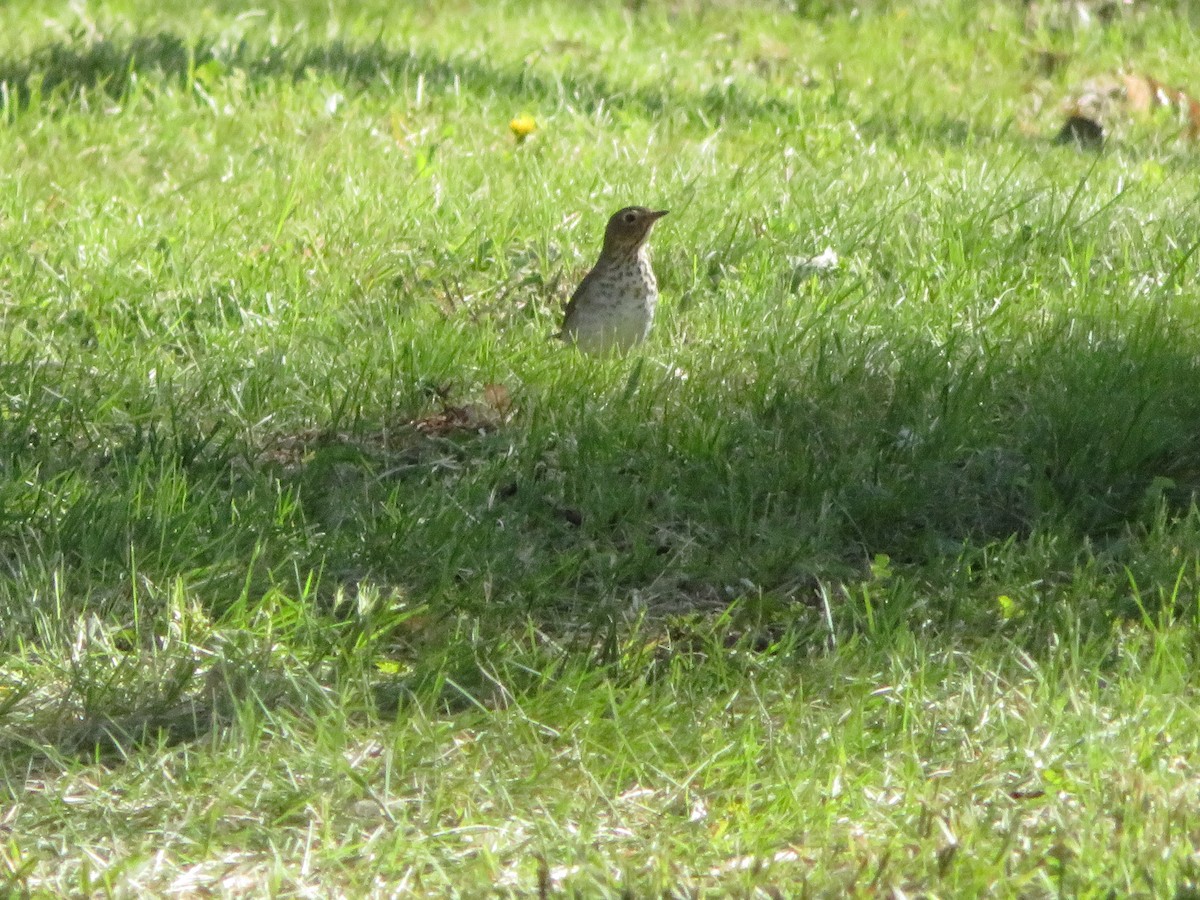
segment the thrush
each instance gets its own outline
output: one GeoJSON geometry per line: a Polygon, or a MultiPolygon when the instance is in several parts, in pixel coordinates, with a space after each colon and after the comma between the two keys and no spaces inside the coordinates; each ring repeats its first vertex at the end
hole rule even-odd
{"type": "Polygon", "coordinates": [[[648,254],[647,238],[654,223],[669,211],[656,211],[640,206],[631,206],[620,210],[609,218],[599,259],[577,287],[566,307],[560,337],[587,352],[624,351],[645,339],[650,329],[658,298],[657,285],[648,254]]]}

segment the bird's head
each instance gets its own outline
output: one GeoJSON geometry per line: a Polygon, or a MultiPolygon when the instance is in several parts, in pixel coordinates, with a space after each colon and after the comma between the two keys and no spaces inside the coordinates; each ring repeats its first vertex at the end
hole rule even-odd
{"type": "Polygon", "coordinates": [[[653,210],[640,206],[629,206],[618,211],[609,218],[605,233],[604,248],[605,253],[627,253],[634,252],[643,244],[655,222],[667,214],[667,210],[653,210]]]}

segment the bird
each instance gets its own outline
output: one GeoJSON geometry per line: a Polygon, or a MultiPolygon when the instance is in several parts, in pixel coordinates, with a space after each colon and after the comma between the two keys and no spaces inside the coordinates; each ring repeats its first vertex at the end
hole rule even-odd
{"type": "Polygon", "coordinates": [[[649,333],[658,299],[657,284],[648,254],[647,238],[654,224],[670,211],[630,205],[619,210],[608,219],[600,257],[573,293],[565,308],[563,323],[558,337],[588,353],[600,353],[612,350],[624,352],[644,340],[649,333]]]}

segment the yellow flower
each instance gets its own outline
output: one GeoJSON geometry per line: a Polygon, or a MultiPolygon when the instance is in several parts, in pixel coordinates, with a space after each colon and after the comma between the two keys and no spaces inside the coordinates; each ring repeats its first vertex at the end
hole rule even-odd
{"type": "Polygon", "coordinates": [[[537,124],[533,117],[524,113],[512,119],[509,123],[509,127],[519,145],[537,129],[537,124]]]}

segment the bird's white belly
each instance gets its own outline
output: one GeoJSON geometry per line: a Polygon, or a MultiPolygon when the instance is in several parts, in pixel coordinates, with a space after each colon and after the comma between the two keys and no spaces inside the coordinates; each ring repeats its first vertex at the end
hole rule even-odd
{"type": "Polygon", "coordinates": [[[564,330],[565,334],[586,352],[600,352],[615,349],[624,351],[645,339],[650,329],[658,298],[657,283],[647,255],[643,249],[639,252],[634,265],[618,265],[596,271],[594,279],[586,288],[564,330]]]}
{"type": "Polygon", "coordinates": [[[579,309],[568,331],[569,335],[581,349],[592,352],[613,349],[626,350],[645,339],[651,327],[658,293],[632,289],[627,291],[614,292],[579,309]]]}

